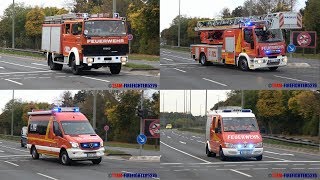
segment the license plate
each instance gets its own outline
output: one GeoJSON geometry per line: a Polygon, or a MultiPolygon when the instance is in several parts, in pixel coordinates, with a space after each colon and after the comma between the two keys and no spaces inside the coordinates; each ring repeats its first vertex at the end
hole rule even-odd
{"type": "Polygon", "coordinates": [[[88,153],[87,156],[90,157],[96,157],[96,153],[88,153]]]}
{"type": "Polygon", "coordinates": [[[247,155],[247,154],[251,154],[251,151],[243,150],[245,151],[240,151],[240,154],[247,155]]]}
{"type": "Polygon", "coordinates": [[[277,63],[281,61],[278,59],[271,59],[270,58],[269,63],[277,63]]]}

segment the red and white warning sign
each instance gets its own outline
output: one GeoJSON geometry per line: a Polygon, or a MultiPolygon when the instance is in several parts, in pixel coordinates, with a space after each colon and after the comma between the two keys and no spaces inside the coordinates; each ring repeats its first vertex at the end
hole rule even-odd
{"type": "Polygon", "coordinates": [[[308,48],[315,48],[316,46],[316,44],[317,36],[315,31],[294,31],[293,33],[292,31],[292,36],[291,36],[293,44],[297,47],[308,48]]]}
{"type": "Polygon", "coordinates": [[[309,33],[305,32],[301,32],[297,37],[297,42],[301,47],[305,47],[310,45],[311,41],[311,37],[309,33]]]}
{"type": "Polygon", "coordinates": [[[158,119],[145,119],[144,122],[144,134],[149,138],[160,138],[160,120],[158,119]]]}

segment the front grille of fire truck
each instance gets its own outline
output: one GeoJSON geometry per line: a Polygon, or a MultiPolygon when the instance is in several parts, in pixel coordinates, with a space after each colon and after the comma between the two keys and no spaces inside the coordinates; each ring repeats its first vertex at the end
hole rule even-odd
{"type": "Polygon", "coordinates": [[[128,53],[129,49],[128,45],[124,44],[116,45],[83,45],[83,52],[84,56],[117,56],[124,55],[128,53]]]}
{"type": "Polygon", "coordinates": [[[80,143],[81,150],[82,149],[88,149],[93,150],[101,148],[100,147],[100,143],[98,142],[90,142],[86,143],[80,143]]]}

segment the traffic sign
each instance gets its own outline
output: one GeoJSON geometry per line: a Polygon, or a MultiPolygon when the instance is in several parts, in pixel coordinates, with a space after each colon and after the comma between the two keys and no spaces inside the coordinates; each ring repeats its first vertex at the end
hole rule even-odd
{"type": "Polygon", "coordinates": [[[129,41],[133,40],[133,35],[132,34],[128,34],[128,39],[129,41]]]}
{"type": "Polygon", "coordinates": [[[146,143],[147,139],[147,137],[143,134],[141,134],[137,136],[137,142],[142,145],[146,143]]]}
{"type": "Polygon", "coordinates": [[[296,46],[292,44],[289,44],[287,47],[287,51],[290,53],[292,53],[296,51],[296,46]]]}
{"type": "Polygon", "coordinates": [[[119,13],[113,13],[113,18],[119,18],[119,16],[120,18],[119,13]]]}
{"type": "Polygon", "coordinates": [[[105,131],[108,131],[109,130],[109,126],[107,125],[105,125],[104,128],[105,131]]]}

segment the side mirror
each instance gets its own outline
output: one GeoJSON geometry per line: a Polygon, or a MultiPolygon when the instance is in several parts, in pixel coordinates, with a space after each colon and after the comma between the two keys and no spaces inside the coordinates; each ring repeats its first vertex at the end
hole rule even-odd
{"type": "Polygon", "coordinates": [[[219,128],[215,128],[215,133],[221,133],[221,129],[219,128]]]}
{"type": "Polygon", "coordinates": [[[252,40],[251,39],[250,44],[251,49],[254,49],[254,41],[252,40]]]}

